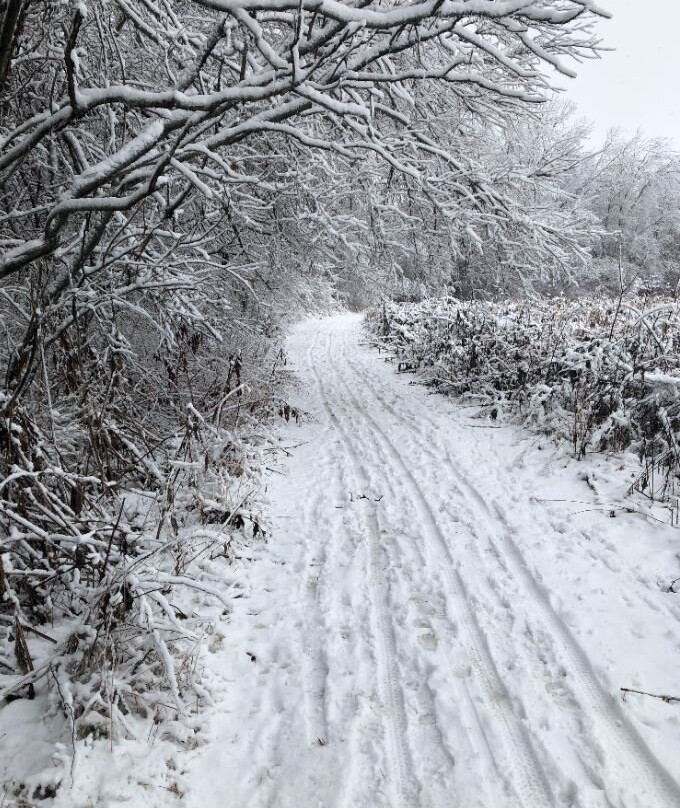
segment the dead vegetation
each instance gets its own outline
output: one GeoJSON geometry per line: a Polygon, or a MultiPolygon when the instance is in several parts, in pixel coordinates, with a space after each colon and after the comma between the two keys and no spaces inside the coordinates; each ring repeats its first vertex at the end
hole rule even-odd
{"type": "Polygon", "coordinates": [[[241,586],[229,567],[238,543],[266,538],[260,507],[262,453],[272,448],[267,425],[280,407],[275,392],[284,366],[269,339],[233,334],[230,340],[242,347],[221,357],[213,336],[198,328],[179,328],[167,342],[146,353],[122,330],[99,329],[94,321],[77,323],[49,346],[38,332],[24,360],[18,360],[13,386],[0,403],[0,701],[5,702],[47,692],[56,709],[65,716],[74,745],[82,737],[134,737],[136,716],[156,723],[177,717],[203,703],[205,696],[195,664],[207,640],[211,619],[227,613],[241,586]]]}
{"type": "Polygon", "coordinates": [[[394,352],[399,371],[416,370],[423,381],[443,392],[470,398],[480,403],[491,418],[507,413],[557,440],[569,443],[577,458],[591,452],[636,451],[644,468],[630,488],[656,500],[676,500],[680,475],[680,365],[679,305],[672,299],[641,299],[632,301],[587,299],[575,301],[549,300],[514,303],[464,302],[450,298],[420,303],[388,304],[370,314],[369,325],[379,342],[394,352]]]}

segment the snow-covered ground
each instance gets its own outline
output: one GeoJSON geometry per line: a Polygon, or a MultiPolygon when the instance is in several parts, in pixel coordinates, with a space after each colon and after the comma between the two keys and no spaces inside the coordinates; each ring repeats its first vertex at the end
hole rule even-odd
{"type": "Polygon", "coordinates": [[[293,450],[282,475],[273,475],[271,486],[275,531],[251,569],[252,596],[239,602],[214,667],[223,678],[222,698],[212,718],[212,744],[197,751],[184,770],[185,805],[206,806],[344,806],[587,807],[666,808],[679,805],[680,704],[622,692],[621,687],[679,696],[680,596],[662,591],[672,571],[680,568],[673,549],[680,541],[675,530],[618,509],[612,519],[608,493],[625,488],[626,463],[604,458],[586,463],[558,459],[553,448],[513,429],[471,419],[469,410],[412,384],[363,343],[360,316],[345,315],[301,324],[290,339],[289,357],[302,382],[298,403],[314,419],[285,427],[284,440],[293,450]]]}
{"type": "MultiPolygon", "coordinates": [[[[129,749],[130,770],[113,769],[116,782],[107,782],[104,757],[98,757],[101,805],[165,806],[175,804],[197,808],[380,808],[672,808],[680,805],[680,704],[621,691],[621,687],[680,697],[680,596],[666,590],[680,572],[678,531],[622,509],[619,498],[632,471],[626,459],[600,457],[579,463],[562,456],[545,440],[474,417],[474,412],[412,383],[364,343],[360,316],[344,315],[302,323],[288,342],[290,362],[302,382],[295,403],[310,416],[282,427],[281,437],[291,456],[270,474],[273,532],[242,562],[248,595],[236,600],[232,615],[214,626],[205,683],[215,702],[196,730],[201,739],[165,763],[162,785],[152,776],[135,780],[133,759],[142,755],[139,742],[129,749]]],[[[155,770],[153,746],[137,772],[155,770]]]]}

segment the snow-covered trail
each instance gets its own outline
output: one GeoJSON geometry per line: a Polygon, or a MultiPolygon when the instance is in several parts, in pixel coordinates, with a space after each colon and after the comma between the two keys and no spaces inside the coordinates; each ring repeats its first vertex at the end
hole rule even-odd
{"type": "Polygon", "coordinates": [[[216,708],[211,747],[198,753],[184,772],[189,804],[240,808],[293,807],[486,808],[670,808],[680,805],[680,788],[669,772],[676,755],[662,752],[669,737],[628,712],[608,674],[647,675],[647,668],[619,663],[618,650],[628,642],[628,619],[654,626],[655,665],[664,665],[680,647],[676,606],[650,595],[644,579],[616,563],[610,536],[601,530],[588,537],[578,523],[535,496],[536,474],[526,474],[517,452],[492,431],[473,428],[465,411],[410,385],[362,342],[360,317],[347,315],[302,323],[290,338],[289,357],[303,384],[298,404],[315,420],[287,429],[293,449],[284,475],[274,475],[271,491],[275,528],[250,596],[240,612],[243,634],[230,640],[223,703],[216,708]],[[551,546],[558,568],[590,570],[579,577],[584,614],[550,587],[538,569],[545,560],[537,548],[551,546]],[[615,588],[623,583],[628,604],[624,607],[615,588]]]}

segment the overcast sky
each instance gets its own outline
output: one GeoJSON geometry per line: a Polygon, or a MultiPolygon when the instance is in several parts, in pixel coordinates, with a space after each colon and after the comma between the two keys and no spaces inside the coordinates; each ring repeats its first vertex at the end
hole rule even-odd
{"type": "Polygon", "coordinates": [[[559,84],[567,90],[567,96],[576,102],[581,115],[591,119],[595,125],[594,141],[601,143],[608,128],[617,124],[632,134],[639,128],[647,135],[669,137],[679,149],[680,147],[680,0],[600,0],[600,4],[615,16],[598,24],[598,28],[606,46],[616,48],[615,52],[604,52],[602,59],[575,66],[580,76],[575,80],[561,79],[559,84]]]}

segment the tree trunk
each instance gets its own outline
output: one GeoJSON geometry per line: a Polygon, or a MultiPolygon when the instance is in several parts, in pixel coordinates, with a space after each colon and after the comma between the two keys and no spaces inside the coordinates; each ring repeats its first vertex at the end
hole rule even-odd
{"type": "Polygon", "coordinates": [[[23,2],[23,0],[7,0],[4,4],[4,12],[0,29],[0,94],[3,92],[5,83],[8,75],[11,58],[14,48],[15,37],[20,19],[23,2]]]}

